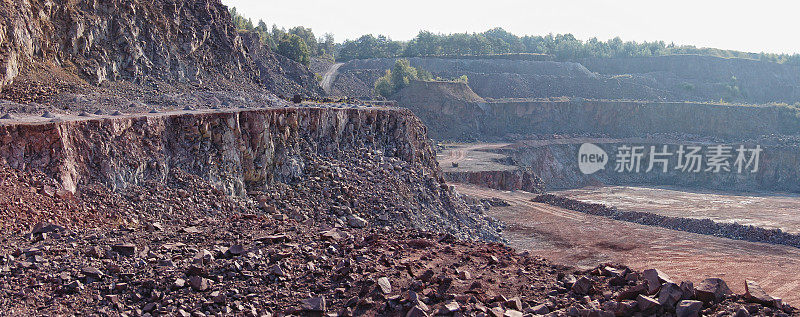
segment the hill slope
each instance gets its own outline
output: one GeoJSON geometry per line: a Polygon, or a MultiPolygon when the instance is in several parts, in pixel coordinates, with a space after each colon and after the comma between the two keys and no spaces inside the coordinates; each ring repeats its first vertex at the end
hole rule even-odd
{"type": "MultiPolygon", "coordinates": [[[[323,93],[305,67],[272,52],[260,44],[255,35],[237,33],[226,7],[216,0],[181,1],[171,0],[140,1],[136,0],[120,0],[104,1],[90,0],[68,1],[63,0],[49,1],[34,0],[30,1],[5,1],[0,4],[0,56],[0,87],[5,98],[20,102],[51,102],[61,92],[80,94],[102,93],[137,99],[160,92],[185,93],[195,91],[242,91],[255,93],[265,88],[276,94],[301,94],[316,95],[323,93]]],[[[169,103],[152,97],[150,103],[169,103]]]]}

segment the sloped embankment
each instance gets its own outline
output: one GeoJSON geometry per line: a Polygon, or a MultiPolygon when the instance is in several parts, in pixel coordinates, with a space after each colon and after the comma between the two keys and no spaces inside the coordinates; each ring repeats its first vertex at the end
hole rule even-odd
{"type": "Polygon", "coordinates": [[[469,208],[443,181],[423,124],[407,110],[372,109],[331,109],[307,107],[218,112],[183,113],[101,118],[33,124],[0,125],[0,156],[12,167],[20,170],[39,171],[57,179],[60,187],[71,192],[81,191],[86,185],[100,184],[113,190],[153,182],[167,183],[175,171],[183,171],[205,180],[222,192],[238,196],[249,195],[266,205],[271,201],[282,201],[283,206],[298,213],[329,213],[360,226],[364,219],[392,226],[407,226],[436,231],[444,230],[463,237],[498,238],[491,220],[469,208]]]}
{"type": "Polygon", "coordinates": [[[0,57],[0,85],[4,98],[22,102],[47,102],[52,95],[65,93],[88,94],[95,92],[107,92],[114,98],[123,96],[138,99],[153,93],[152,99],[165,98],[159,94],[177,94],[196,91],[244,91],[256,95],[263,93],[264,88],[275,94],[302,93],[316,96],[323,93],[311,74],[305,67],[271,51],[260,43],[256,34],[238,34],[226,6],[218,0],[185,1],[173,0],[142,1],[138,0],[120,0],[108,1],[81,0],[77,1],[5,1],[0,4],[0,57]]]}
{"type": "Polygon", "coordinates": [[[734,139],[756,138],[767,135],[800,135],[800,109],[789,106],[748,106],[706,103],[586,100],[582,99],[564,100],[535,100],[529,99],[483,100],[464,83],[427,82],[411,84],[396,95],[399,104],[412,110],[430,129],[432,138],[451,140],[491,140],[506,139],[510,136],[550,135],[555,134],[582,135],[596,135],[614,137],[639,137],[652,134],[692,135],[715,138],[734,139]]]}
{"type": "MultiPolygon", "coordinates": [[[[725,58],[690,55],[674,55],[636,58],[601,58],[562,62],[506,59],[421,57],[409,58],[411,65],[425,69],[440,77],[453,78],[465,75],[469,78],[469,86],[479,95],[485,98],[574,98],[623,100],[716,102],[722,99],[737,102],[756,104],[775,102],[795,103],[800,101],[800,66],[737,58],[725,58]]],[[[342,75],[335,85],[334,93],[355,97],[368,96],[375,81],[386,69],[390,69],[396,59],[392,58],[373,59],[348,61],[341,69],[342,75]]]]}

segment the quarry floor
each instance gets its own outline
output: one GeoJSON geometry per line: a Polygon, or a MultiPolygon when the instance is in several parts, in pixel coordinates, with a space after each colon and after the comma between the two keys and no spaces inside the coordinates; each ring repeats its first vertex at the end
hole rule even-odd
{"type": "Polygon", "coordinates": [[[510,145],[509,143],[476,143],[474,144],[448,144],[444,145],[444,149],[439,151],[437,155],[437,160],[443,171],[448,172],[471,171],[491,171],[514,170],[518,167],[499,163],[497,160],[501,160],[508,157],[502,154],[487,152],[487,150],[499,148],[510,145]],[[454,162],[457,166],[453,166],[454,162]]]}
{"type": "Polygon", "coordinates": [[[792,247],[749,242],[696,234],[613,220],[529,201],[536,195],[520,191],[512,192],[495,190],[472,185],[454,184],[459,192],[478,198],[499,198],[509,202],[509,207],[492,207],[490,214],[506,224],[504,235],[512,247],[523,249],[544,257],[556,263],[588,268],[604,262],[622,263],[636,269],[656,268],[665,272],[675,280],[689,280],[696,283],[705,278],[712,277],[724,278],[735,293],[744,293],[745,278],[757,281],[773,296],[781,297],[787,302],[794,305],[800,304],[800,249],[792,247]]]}
{"type": "MultiPolygon", "coordinates": [[[[577,212],[530,201],[537,195],[521,191],[511,192],[495,190],[474,185],[454,184],[459,192],[477,198],[500,198],[510,203],[509,207],[493,207],[489,213],[506,224],[505,237],[513,247],[527,250],[561,264],[589,268],[605,262],[621,263],[637,269],[659,268],[675,279],[697,281],[710,277],[720,277],[728,281],[734,291],[744,292],[744,279],[755,279],[770,293],[796,305],[800,303],[800,248],[734,240],[624,222],[577,212]]],[[[663,187],[599,186],[556,191],[550,193],[586,202],[605,204],[623,210],[637,211],[675,217],[705,218],[720,222],[734,222],[766,228],[776,228],[792,233],[800,233],[800,195],[780,193],[742,193],[663,187]]],[[[505,156],[485,150],[522,145],[568,142],[575,140],[534,140],[514,144],[500,143],[446,144],[437,157],[443,171],[472,171],[503,170],[515,167],[503,164],[505,156]]]]}
{"type": "Polygon", "coordinates": [[[616,207],[621,210],[648,212],[665,216],[710,219],[718,222],[735,223],[773,229],[779,229],[791,233],[800,233],[800,195],[788,193],[736,193],[663,187],[598,186],[550,192],[554,194],[590,203],[599,203],[616,207]]]}

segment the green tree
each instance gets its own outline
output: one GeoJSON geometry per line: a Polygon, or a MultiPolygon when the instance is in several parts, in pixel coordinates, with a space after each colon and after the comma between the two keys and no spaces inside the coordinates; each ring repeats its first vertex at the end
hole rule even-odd
{"type": "Polygon", "coordinates": [[[387,98],[393,94],[394,92],[393,86],[391,82],[391,78],[392,78],[390,70],[386,70],[385,75],[381,77],[375,82],[374,89],[374,93],[379,96],[382,96],[387,98]]]}
{"type": "Polygon", "coordinates": [[[279,44],[287,33],[298,36],[307,46],[310,56],[328,55],[342,61],[386,57],[407,57],[452,55],[456,56],[519,53],[531,53],[546,54],[557,60],[565,61],[586,58],[603,58],[657,56],[680,54],[692,54],[731,58],[745,58],[770,62],[800,65],[800,54],[753,53],[709,48],[700,48],[690,45],[666,45],[664,41],[644,42],[624,41],[618,37],[604,41],[593,38],[586,41],[577,40],[572,34],[549,34],[542,36],[528,36],[520,37],[498,27],[479,33],[436,34],[428,31],[420,31],[416,37],[406,42],[394,41],[384,35],[374,36],[369,34],[338,44],[334,42],[333,35],[327,33],[322,39],[317,39],[312,30],[298,25],[288,30],[274,25],[268,30],[266,23],[260,20],[255,27],[251,20],[241,15],[235,8],[231,8],[230,13],[234,27],[240,31],[256,31],[264,44],[277,51],[279,44]]]}
{"type": "Polygon", "coordinates": [[[252,20],[246,18],[239,14],[234,6],[229,10],[231,15],[232,21],[237,30],[243,30],[248,31],[253,29],[253,25],[252,20]]]}
{"type": "Polygon", "coordinates": [[[337,60],[341,60],[345,61],[355,59],[361,59],[385,57],[396,57],[402,49],[402,46],[400,42],[393,41],[386,36],[380,35],[378,37],[368,34],[369,35],[364,35],[354,41],[348,40],[342,46],[337,55],[337,60]]]}
{"type": "Polygon", "coordinates": [[[325,33],[323,37],[323,41],[321,44],[322,50],[322,54],[327,55],[331,57],[335,57],[335,52],[336,44],[334,39],[334,35],[331,33],[325,33]]]}
{"type": "Polygon", "coordinates": [[[376,81],[374,87],[374,93],[379,96],[382,96],[387,98],[409,85],[411,81],[417,80],[428,81],[434,80],[431,73],[419,67],[412,67],[407,59],[398,59],[391,70],[386,70],[385,74],[376,81]]]}
{"type": "Polygon", "coordinates": [[[263,20],[260,20],[254,30],[258,35],[262,43],[263,44],[268,46],[272,50],[277,50],[277,44],[275,40],[271,35],[269,28],[263,20]]]}
{"type": "Polygon", "coordinates": [[[302,26],[297,26],[289,29],[288,33],[296,35],[301,38],[308,47],[312,56],[318,56],[323,53],[319,50],[317,40],[311,28],[306,28],[302,26]]]}
{"type": "Polygon", "coordinates": [[[285,34],[278,43],[278,53],[304,65],[309,65],[311,53],[308,47],[302,38],[294,34],[285,34]]]}

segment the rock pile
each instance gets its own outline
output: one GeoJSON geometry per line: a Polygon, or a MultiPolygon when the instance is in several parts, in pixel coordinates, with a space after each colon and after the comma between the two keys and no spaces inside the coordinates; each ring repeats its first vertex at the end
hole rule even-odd
{"type": "Polygon", "coordinates": [[[724,237],[732,239],[786,245],[800,248],[800,235],[785,232],[779,229],[768,229],[747,225],[741,225],[737,223],[722,223],[707,219],[702,219],[664,216],[646,212],[628,211],[623,211],[616,208],[594,203],[587,203],[572,199],[551,194],[544,194],[531,199],[535,202],[545,203],[572,210],[623,221],[632,222],[645,225],[657,226],[675,230],[724,237]]]}
{"type": "Polygon", "coordinates": [[[765,294],[752,282],[748,282],[748,295],[732,295],[725,283],[717,279],[707,279],[695,287],[689,282],[676,283],[656,270],[637,272],[621,266],[604,265],[589,271],[572,271],[501,245],[459,241],[448,235],[432,235],[413,231],[399,232],[374,228],[360,229],[307,221],[244,214],[231,217],[209,217],[193,219],[184,224],[170,223],[157,230],[145,226],[114,229],[54,229],[59,234],[33,240],[27,235],[7,236],[0,259],[0,303],[8,314],[19,315],[71,313],[140,316],[178,315],[182,316],[233,315],[249,316],[318,315],[337,316],[377,315],[384,316],[522,316],[545,315],[555,316],[716,315],[735,314],[739,316],[762,315],[785,316],[798,314],[796,310],[765,294]],[[182,227],[192,223],[201,233],[187,233],[182,227]]]}
{"type": "Polygon", "coordinates": [[[187,1],[171,0],[144,1],[136,0],[119,0],[109,1],[81,0],[77,1],[8,1],[0,3],[0,13],[4,18],[0,25],[0,39],[4,44],[0,50],[0,87],[4,98],[23,103],[53,101],[62,107],[65,94],[87,95],[100,94],[103,102],[112,104],[121,99],[141,100],[154,99],[169,105],[169,100],[158,94],[175,96],[212,91],[247,91],[238,97],[262,99],[260,95],[270,92],[281,95],[303,94],[313,96],[324,94],[306,67],[273,52],[261,44],[256,34],[238,34],[226,7],[218,0],[187,1]]]}
{"type": "MultiPolygon", "coordinates": [[[[363,315],[402,316],[460,315],[469,316],[597,316],[651,314],[675,314],[682,316],[701,314],[797,315],[797,311],[764,293],[756,283],[748,282],[746,295],[732,295],[723,281],[711,278],[698,284],[675,282],[657,270],[637,272],[621,266],[603,265],[590,271],[575,271],[499,244],[460,240],[450,234],[416,229],[403,219],[405,228],[385,226],[378,216],[351,223],[346,215],[350,213],[357,220],[356,209],[336,205],[328,211],[315,209],[315,202],[324,200],[324,193],[335,189],[303,189],[324,182],[300,182],[298,187],[279,188],[260,194],[273,199],[228,196],[194,175],[175,171],[166,183],[152,181],[113,191],[99,184],[87,185],[73,196],[45,195],[52,189],[9,191],[2,209],[29,216],[21,218],[40,221],[49,217],[42,208],[70,208],[75,221],[67,223],[35,222],[23,231],[4,231],[0,244],[0,305],[10,315],[96,314],[138,316],[174,315],[183,316],[230,315],[253,316],[318,315],[347,316],[363,315]],[[47,205],[18,204],[23,199],[50,201],[47,205]]],[[[36,177],[15,179],[10,172],[4,182],[35,187],[36,177]]],[[[6,229],[15,218],[3,218],[6,229]]],[[[362,180],[361,187],[369,188],[368,182],[362,180]]],[[[311,173],[309,181],[321,177],[311,173]]]]}

